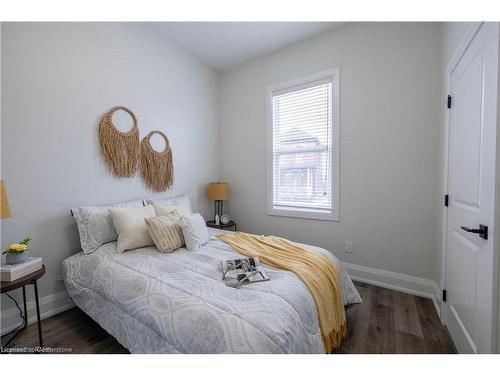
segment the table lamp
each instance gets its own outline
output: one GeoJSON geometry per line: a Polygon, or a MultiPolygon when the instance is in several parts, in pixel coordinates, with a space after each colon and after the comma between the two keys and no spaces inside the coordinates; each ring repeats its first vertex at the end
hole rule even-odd
{"type": "Polygon", "coordinates": [[[11,214],[8,199],[6,190],[5,185],[3,180],[0,180],[0,219],[10,218],[11,214]]]}
{"type": "Polygon", "coordinates": [[[216,215],[222,216],[223,210],[223,201],[227,200],[229,195],[229,191],[228,184],[224,182],[213,182],[208,185],[207,194],[208,199],[215,201],[214,206],[214,221],[216,215]]]}

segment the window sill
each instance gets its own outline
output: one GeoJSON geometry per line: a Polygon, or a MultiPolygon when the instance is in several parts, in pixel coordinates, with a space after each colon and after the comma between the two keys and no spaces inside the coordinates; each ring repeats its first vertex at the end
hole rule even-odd
{"type": "Polygon", "coordinates": [[[297,218],[318,220],[329,221],[340,221],[338,213],[335,212],[331,213],[321,212],[317,212],[305,210],[284,209],[274,208],[269,208],[267,212],[268,216],[275,216],[292,217],[297,218]]]}

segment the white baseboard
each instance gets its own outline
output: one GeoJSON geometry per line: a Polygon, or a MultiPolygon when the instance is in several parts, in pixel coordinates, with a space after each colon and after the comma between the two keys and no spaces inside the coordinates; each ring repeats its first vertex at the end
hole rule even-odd
{"type": "Polygon", "coordinates": [[[438,285],[435,281],[408,275],[370,267],[363,266],[347,263],[343,263],[349,274],[353,280],[362,282],[406,293],[431,299],[439,316],[441,315],[441,291],[438,285]]]}
{"type": "MultiPolygon", "coordinates": [[[[44,319],[76,306],[75,305],[64,290],[63,291],[40,298],[40,303],[39,301],[41,319],[44,319]]],[[[19,315],[19,311],[12,301],[10,301],[13,306],[1,311],[1,333],[2,335],[21,325],[22,321],[19,315]]],[[[27,301],[28,317],[28,324],[31,324],[37,321],[36,312],[36,305],[34,300],[27,301]]],[[[17,301],[24,314],[24,308],[22,298],[16,298],[17,301]]]]}

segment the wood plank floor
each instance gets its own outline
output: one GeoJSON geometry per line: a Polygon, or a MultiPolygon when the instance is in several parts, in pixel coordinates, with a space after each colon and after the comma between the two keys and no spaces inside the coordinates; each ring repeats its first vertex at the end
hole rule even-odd
{"type": "Polygon", "coordinates": [[[426,298],[411,295],[362,283],[354,282],[363,300],[361,304],[351,306],[346,311],[348,323],[348,336],[336,353],[351,354],[380,354],[384,353],[417,354],[421,353],[434,354],[448,354],[456,352],[446,327],[441,324],[432,301],[426,298]]]}
{"type": "MultiPolygon", "coordinates": [[[[456,353],[446,328],[441,325],[431,300],[361,283],[355,283],[363,299],[363,303],[351,307],[347,309],[348,335],[343,344],[336,352],[344,354],[355,353],[456,353]]],[[[64,347],[71,348],[71,353],[129,353],[126,349],[89,317],[78,308],[74,308],[44,320],[42,324],[44,343],[45,347],[64,347]]],[[[22,347],[31,347],[38,346],[37,326],[33,323],[13,341],[9,346],[22,347]]],[[[9,337],[2,339],[3,344],[9,337]]]]}

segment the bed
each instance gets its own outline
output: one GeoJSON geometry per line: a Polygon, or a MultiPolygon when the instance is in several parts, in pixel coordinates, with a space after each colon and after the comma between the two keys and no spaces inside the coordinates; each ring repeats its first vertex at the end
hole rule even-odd
{"type": "MultiPolygon", "coordinates": [[[[116,250],[116,242],[104,244],[94,253],[86,255],[80,252],[63,261],[63,276],[68,293],[78,307],[91,317],[132,353],[324,353],[315,303],[309,291],[300,279],[291,272],[264,266],[272,281],[247,285],[239,289],[227,288],[221,278],[221,261],[242,257],[229,246],[214,236],[222,231],[210,228],[211,240],[197,252],[191,252],[183,248],[169,254],[162,254],[153,247],[147,247],[119,254],[116,250]]],[[[361,299],[349,276],[336,257],[326,250],[307,245],[310,250],[327,253],[339,268],[344,304],[359,303],[361,299]]]]}

